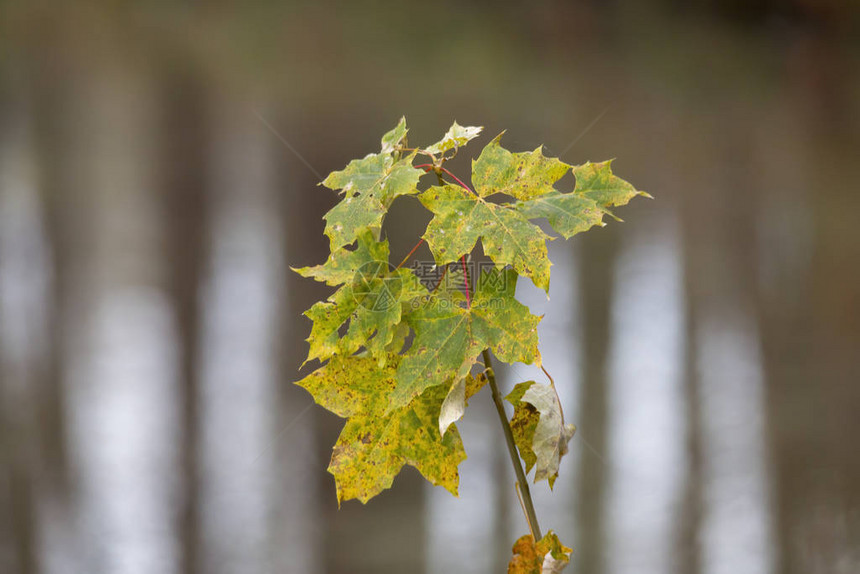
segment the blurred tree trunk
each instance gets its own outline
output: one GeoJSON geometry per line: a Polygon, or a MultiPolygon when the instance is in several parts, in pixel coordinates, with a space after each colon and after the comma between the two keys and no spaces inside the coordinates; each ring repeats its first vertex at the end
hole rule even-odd
{"type": "Polygon", "coordinates": [[[13,490],[15,483],[13,475],[13,469],[14,460],[13,451],[15,443],[11,439],[14,430],[7,414],[10,402],[7,396],[8,392],[7,388],[11,375],[5,355],[5,344],[2,330],[0,330],[0,567],[11,569],[17,558],[17,551],[21,546],[16,538],[16,523],[14,511],[15,494],[13,490]]]}
{"type": "MultiPolygon", "coordinates": [[[[805,572],[801,553],[807,498],[811,493],[808,481],[818,465],[819,453],[816,446],[820,439],[821,396],[815,385],[814,368],[808,353],[811,343],[808,310],[808,276],[781,277],[778,288],[773,284],[759,301],[763,362],[766,381],[766,405],[767,427],[774,498],[773,516],[777,549],[775,572],[789,574],[805,572]]],[[[761,261],[762,266],[779,267],[782,263],[761,261]]],[[[781,276],[785,269],[776,272],[781,276]]]]}
{"type": "Polygon", "coordinates": [[[583,341],[583,381],[580,411],[578,421],[581,440],[588,442],[587,452],[579,459],[579,471],[578,514],[576,518],[577,543],[574,547],[576,554],[574,567],[579,571],[590,574],[603,574],[606,569],[606,497],[607,467],[601,459],[591,454],[592,449],[602,456],[608,449],[607,423],[608,409],[608,356],[610,343],[611,315],[615,260],[619,245],[618,230],[611,227],[584,234],[580,240],[580,258],[579,275],[581,282],[583,341]]]}
{"type": "Polygon", "coordinates": [[[704,311],[704,301],[708,288],[706,270],[707,264],[705,247],[707,239],[702,232],[704,218],[700,217],[698,206],[694,204],[696,196],[684,193],[681,199],[683,204],[681,220],[684,224],[682,242],[682,263],[684,287],[684,304],[683,335],[685,344],[682,368],[685,434],[683,438],[686,456],[686,467],[678,517],[674,534],[675,571],[684,574],[696,574],[702,572],[702,560],[700,539],[703,515],[704,495],[704,434],[702,414],[701,378],[698,364],[699,358],[698,347],[701,317],[704,311]]]}
{"type": "MultiPolygon", "coordinates": [[[[27,145],[26,130],[32,135],[37,194],[51,268],[47,278],[44,331],[36,327],[35,333],[44,335],[38,359],[11,369],[0,367],[3,384],[18,388],[15,395],[6,397],[1,406],[6,409],[1,435],[8,444],[10,517],[20,572],[28,574],[40,571],[38,509],[38,500],[51,500],[53,515],[66,521],[71,489],[67,449],[66,394],[63,382],[65,350],[64,338],[68,313],[68,272],[74,246],[70,225],[74,191],[68,153],[68,130],[70,117],[67,102],[70,61],[65,49],[69,39],[63,28],[61,14],[46,19],[40,31],[27,45],[26,57],[10,70],[13,79],[20,80],[28,105],[14,105],[16,116],[3,124],[3,130],[12,133],[17,145],[27,145]]],[[[36,344],[34,336],[28,344],[36,344]]]]}
{"type": "Polygon", "coordinates": [[[201,425],[200,406],[202,327],[201,300],[209,254],[208,219],[209,203],[207,195],[209,136],[207,128],[207,102],[205,86],[192,70],[179,66],[170,70],[163,84],[163,123],[162,168],[164,177],[162,188],[166,232],[165,253],[167,268],[167,289],[172,302],[178,339],[177,352],[181,437],[179,445],[181,478],[178,534],[181,542],[181,572],[188,574],[204,574],[203,554],[201,546],[201,526],[200,495],[202,483],[201,468],[201,425]]]}
{"type": "Polygon", "coordinates": [[[21,384],[10,359],[6,353],[6,346],[0,329],[0,490],[0,508],[2,541],[0,545],[0,566],[9,565],[21,574],[35,574],[39,572],[37,550],[36,495],[33,491],[35,476],[32,466],[32,451],[35,446],[31,440],[32,430],[27,422],[26,411],[23,407],[20,390],[21,384]]]}
{"type": "Polygon", "coordinates": [[[860,156],[860,142],[849,118],[858,118],[858,104],[843,71],[851,69],[854,59],[849,42],[851,13],[845,4],[814,6],[811,37],[800,52],[800,73],[806,77],[808,116],[805,120],[809,151],[815,222],[813,228],[814,249],[809,268],[810,326],[814,339],[808,352],[814,359],[806,385],[820,390],[822,410],[816,413],[821,442],[814,446],[822,460],[816,474],[813,495],[807,497],[809,512],[806,522],[812,530],[809,570],[860,571],[860,458],[857,446],[848,437],[860,436],[860,310],[860,228],[855,222],[860,205],[857,187],[860,171],[856,158],[860,156]],[[821,507],[827,508],[828,517],[821,521],[821,507]]]}
{"type": "Polygon", "coordinates": [[[0,474],[0,485],[3,489],[0,499],[3,519],[0,531],[5,536],[0,551],[7,551],[6,543],[11,554],[9,563],[0,555],[0,566],[7,563],[16,564],[19,574],[35,574],[39,572],[37,550],[37,530],[35,506],[36,498],[33,488],[35,479],[31,463],[33,445],[30,439],[30,429],[13,413],[21,411],[20,400],[10,392],[14,375],[0,345],[0,474]]]}
{"type": "MultiPolygon", "coordinates": [[[[314,478],[313,491],[282,495],[287,505],[292,497],[312,497],[316,499],[310,507],[318,510],[318,514],[304,517],[306,525],[316,534],[312,537],[312,562],[319,565],[315,571],[322,573],[331,571],[327,568],[328,556],[338,545],[330,545],[334,496],[333,486],[325,469],[329,460],[325,445],[336,423],[328,419],[312,405],[313,401],[302,389],[294,385],[310,369],[299,370],[307,354],[306,338],[311,330],[301,314],[311,306],[321,293],[313,282],[304,280],[288,268],[318,264],[326,258],[327,248],[322,231],[322,215],[327,209],[327,199],[323,191],[315,186],[319,182],[312,172],[279,141],[280,132],[289,133],[280,123],[264,117],[278,133],[272,135],[278,185],[277,198],[282,221],[286,272],[285,283],[286,300],[281,303],[278,358],[279,383],[279,402],[276,418],[279,426],[288,424],[303,412],[297,405],[304,405],[312,410],[294,423],[314,428],[314,446],[316,455],[309,460],[316,466],[307,470],[314,478]],[[322,439],[317,435],[328,428],[322,439]]],[[[282,457],[279,462],[283,476],[298,472],[294,466],[305,461],[287,460],[282,457]]],[[[313,158],[311,151],[302,146],[301,153],[313,158]]],[[[296,517],[286,516],[288,529],[296,517]]],[[[277,556],[279,563],[286,557],[277,556]]]]}
{"type": "Polygon", "coordinates": [[[47,293],[46,334],[45,348],[38,371],[40,396],[38,404],[40,426],[41,452],[49,486],[54,493],[66,498],[70,490],[66,440],[66,392],[63,379],[65,369],[67,321],[70,311],[70,270],[78,240],[73,231],[73,219],[81,203],[75,186],[73,168],[70,163],[68,59],[63,57],[62,34],[57,34],[47,42],[33,49],[32,64],[29,74],[29,99],[32,110],[35,161],[37,165],[37,186],[51,265],[50,287],[47,293]]]}
{"type": "Polygon", "coordinates": [[[769,214],[770,228],[766,227],[761,258],[756,263],[761,280],[759,295],[764,362],[767,379],[767,419],[773,471],[774,509],[779,573],[851,571],[858,567],[860,542],[860,477],[857,466],[857,447],[850,438],[860,433],[860,391],[856,382],[860,370],[858,322],[860,283],[856,262],[860,256],[860,234],[854,220],[859,206],[856,192],[858,144],[844,130],[847,119],[857,112],[838,71],[846,69],[847,57],[839,43],[839,27],[848,17],[828,18],[820,14],[795,33],[786,58],[786,97],[763,132],[761,163],[778,184],[782,197],[767,198],[760,212],[769,214]],[[795,161],[774,160],[771,150],[788,155],[795,161]]]}
{"type": "Polygon", "coordinates": [[[705,569],[702,538],[706,511],[707,489],[721,481],[732,480],[724,475],[725,469],[706,468],[706,457],[712,461],[719,458],[714,442],[706,453],[706,443],[714,439],[706,434],[717,432],[705,424],[706,400],[700,353],[703,330],[720,322],[717,313],[735,313],[744,318],[754,314],[754,273],[745,262],[755,242],[754,227],[756,220],[754,210],[738,210],[738,206],[750,201],[757,191],[751,177],[749,140],[743,111],[732,105],[720,109],[711,118],[693,114],[679,121],[684,129],[702,134],[700,141],[689,145],[683,166],[678,168],[676,185],[685,190],[695,189],[696,193],[681,193],[682,249],[685,297],[684,332],[686,350],[683,363],[686,455],[687,468],[675,534],[675,570],[684,573],[700,572],[705,569]]]}
{"type": "MultiPolygon", "coordinates": [[[[0,331],[0,490],[0,515],[3,521],[0,528],[3,538],[0,544],[0,556],[0,568],[9,565],[14,571],[23,574],[37,574],[40,570],[37,506],[39,494],[36,490],[38,474],[39,438],[39,422],[34,416],[34,402],[41,396],[33,382],[34,362],[9,351],[21,345],[10,345],[5,339],[7,328],[0,331]]],[[[15,116],[23,113],[21,103],[6,82],[0,80],[0,127],[3,131],[0,141],[0,153],[11,154],[14,158],[27,156],[19,150],[25,144],[20,118],[15,116]]],[[[14,297],[0,303],[0,324],[4,323],[6,306],[17,302],[14,297]]],[[[0,291],[19,278],[12,274],[1,278],[0,291]]],[[[14,239],[11,245],[0,245],[0,258],[16,249],[14,239]]],[[[0,271],[14,270],[8,263],[0,259],[0,271]]],[[[0,194],[16,193],[13,186],[11,191],[0,187],[0,194]]],[[[10,336],[20,338],[25,335],[14,329],[10,336]]],[[[3,156],[0,169],[7,167],[9,161],[3,156]]],[[[20,258],[20,254],[13,254],[10,260],[20,258]]],[[[35,338],[31,336],[27,344],[32,344],[35,338]]],[[[1,242],[7,234],[0,234],[1,242]]]]}
{"type": "MultiPolygon", "coordinates": [[[[681,372],[684,422],[684,446],[686,467],[677,518],[674,525],[674,571],[683,574],[698,574],[703,571],[701,538],[705,499],[704,452],[705,432],[702,409],[702,381],[699,359],[701,326],[706,314],[709,295],[719,277],[715,277],[715,270],[722,269],[722,262],[713,256],[717,242],[718,224],[714,222],[715,202],[719,205],[720,183],[705,186],[699,180],[701,172],[710,170],[707,165],[697,165],[693,162],[710,156],[710,150],[688,150],[687,156],[665,181],[668,189],[679,185],[684,189],[696,189],[697,193],[682,193],[679,198],[681,210],[681,266],[683,274],[684,294],[683,332],[684,354],[681,372]]],[[[669,123],[677,129],[681,125],[688,129],[691,123],[677,120],[669,123]]]]}

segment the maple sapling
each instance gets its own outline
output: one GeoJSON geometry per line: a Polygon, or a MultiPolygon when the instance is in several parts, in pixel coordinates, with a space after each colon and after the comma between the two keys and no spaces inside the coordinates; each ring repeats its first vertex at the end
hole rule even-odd
{"type": "Polygon", "coordinates": [[[542,535],[525,475],[535,468],[534,482],[545,479],[552,488],[576,427],[566,422],[554,382],[544,368],[549,383],[521,382],[505,397],[515,410],[509,421],[492,366],[492,356],[505,363],[541,364],[537,329],[540,319],[514,297],[520,275],[548,293],[551,272],[546,243],[551,237],[532,221],[543,218],[564,239],[602,224],[611,207],[624,205],[637,195],[649,196],[611,173],[610,161],[572,166],[543,154],[542,148],[516,154],[501,147],[501,134],[488,143],[472,164],[471,186],[448,170],[444,164],[483,130],[454,123],[440,141],[426,148],[409,148],[405,118],[381,139],[381,151],[350,162],[343,170],[331,173],[321,184],[342,194],[342,200],[324,216],[331,254],[323,264],[295,269],[296,273],[339,288],[324,301],[317,302],[304,314],[312,320],[307,361],[318,360],[322,365],[296,384],[308,390],[319,405],[348,420],[334,446],[328,470],[335,478],[338,503],[355,498],[363,503],[390,487],[404,465],[413,466],[430,482],[458,494],[458,466],[467,456],[455,423],[463,416],[469,399],[488,384],[518,482],[514,485],[531,532],[515,542],[509,573],[559,572],[569,561],[571,552],[551,530],[542,535]],[[434,215],[418,243],[395,268],[389,261],[389,243],[382,235],[382,226],[391,204],[401,196],[413,196],[434,215]],[[435,259],[430,266],[405,265],[424,241],[435,259]],[[576,179],[573,191],[561,192],[554,185],[571,171],[576,179]],[[479,239],[488,263],[469,259],[479,239]],[[433,174],[436,185],[421,185],[422,176],[433,174]]]}

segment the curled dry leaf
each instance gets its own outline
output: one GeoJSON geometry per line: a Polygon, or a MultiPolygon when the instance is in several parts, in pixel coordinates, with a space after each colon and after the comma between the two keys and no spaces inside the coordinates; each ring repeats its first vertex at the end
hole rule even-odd
{"type": "Polygon", "coordinates": [[[517,385],[506,398],[514,407],[515,411],[511,423],[514,438],[521,456],[526,465],[526,473],[535,467],[535,482],[545,478],[552,488],[557,477],[561,458],[568,452],[568,443],[576,431],[574,424],[565,424],[561,407],[555,389],[550,385],[543,385],[528,381],[517,385]]]}
{"type": "Polygon", "coordinates": [[[513,556],[508,567],[508,574],[559,574],[569,563],[572,550],[561,543],[554,532],[550,531],[536,544],[534,538],[531,534],[520,537],[512,547],[513,556]]]}

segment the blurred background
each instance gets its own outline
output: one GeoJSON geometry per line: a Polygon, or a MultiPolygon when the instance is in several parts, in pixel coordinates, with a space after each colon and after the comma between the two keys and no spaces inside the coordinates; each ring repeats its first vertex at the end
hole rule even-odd
{"type": "MultiPolygon", "coordinates": [[[[860,208],[860,15],[851,1],[778,0],[451,2],[163,2],[0,1],[0,572],[30,574],[503,573],[514,539],[527,532],[489,393],[477,395],[460,426],[469,459],[461,465],[461,498],[432,487],[410,468],[366,507],[352,501],[337,509],[333,480],[325,469],[341,423],[296,386],[310,324],[300,313],[328,292],[287,268],[319,263],[328,255],[321,217],[336,201],[335,193],[316,186],[322,176],[378,148],[379,137],[406,114],[412,144],[435,142],[454,120],[487,129],[450,167],[462,176],[485,142],[506,128],[505,146],[519,152],[540,145],[571,164],[615,158],[615,172],[656,196],[617,211],[627,221],[550,245],[554,267],[550,301],[524,281],[518,297],[546,316],[540,330],[544,362],[559,385],[567,417],[579,427],[553,493],[542,483],[533,487],[541,522],[574,548],[572,571],[584,574],[860,573],[860,208]]],[[[413,199],[397,202],[387,228],[395,261],[410,249],[427,220],[413,199]]],[[[523,365],[503,371],[503,388],[540,375],[523,365]]]]}

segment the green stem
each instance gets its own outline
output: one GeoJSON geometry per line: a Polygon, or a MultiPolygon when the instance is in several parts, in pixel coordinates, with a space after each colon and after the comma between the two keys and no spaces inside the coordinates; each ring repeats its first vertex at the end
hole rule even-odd
{"type": "Polygon", "coordinates": [[[486,375],[492,392],[492,396],[503,430],[508,450],[520,490],[522,502],[526,512],[526,516],[532,535],[537,542],[542,537],[530,491],[527,479],[518,454],[513,434],[502,400],[492,367],[489,351],[485,349],[483,353],[483,358],[486,368],[486,375]]]}
{"type": "MultiPolygon", "coordinates": [[[[492,398],[497,410],[507,446],[519,487],[518,494],[525,510],[526,518],[533,537],[537,541],[542,538],[526,475],[520,460],[510,424],[508,420],[492,366],[491,356],[488,349],[483,349],[482,354],[486,370],[486,374],[492,393],[492,398]]],[[[461,260],[465,276],[467,300],[470,307],[470,280],[468,268],[464,256],[461,260]]],[[[466,184],[445,168],[439,168],[443,171],[468,191],[474,193],[466,184]]],[[[435,171],[440,185],[445,185],[440,171],[435,171]]]]}

